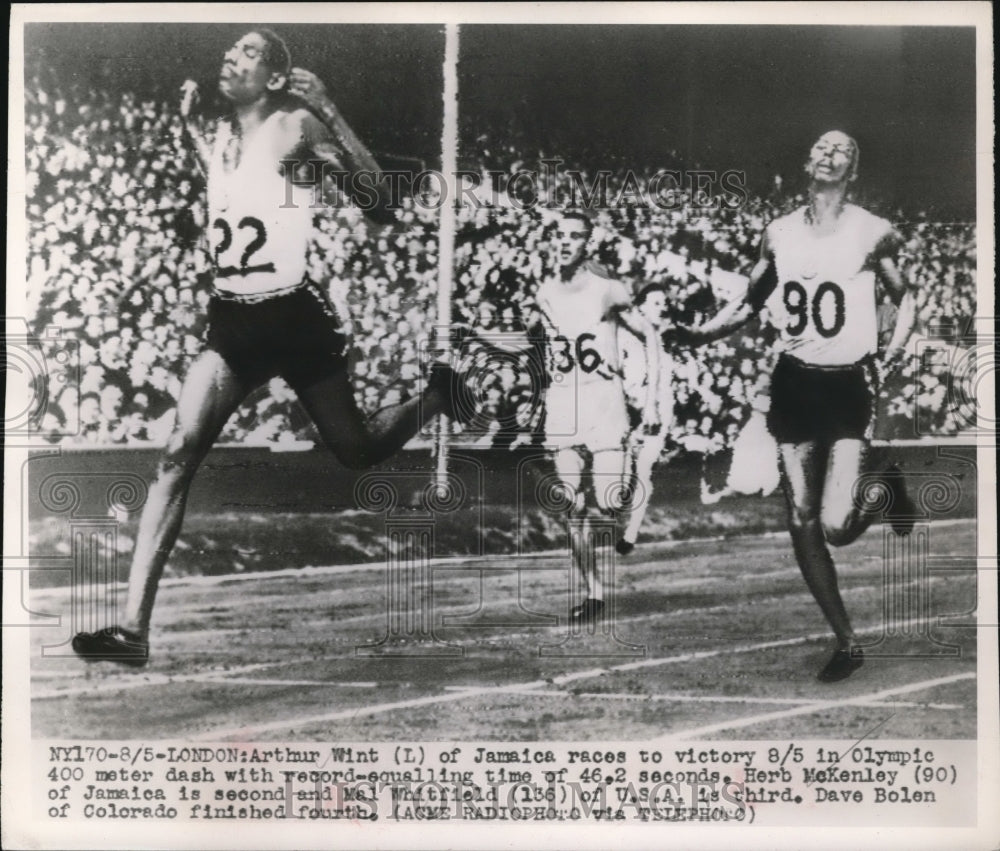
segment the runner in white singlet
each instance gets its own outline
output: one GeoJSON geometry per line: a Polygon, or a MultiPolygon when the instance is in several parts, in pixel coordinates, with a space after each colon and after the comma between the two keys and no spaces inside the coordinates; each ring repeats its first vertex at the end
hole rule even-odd
{"type": "MultiPolygon", "coordinates": [[[[818,677],[824,683],[845,679],[864,662],[839,591],[835,567],[828,545],[841,546],[854,541],[875,518],[875,512],[855,503],[854,485],[871,464],[869,453],[879,378],[901,359],[916,317],[912,290],[903,282],[893,259],[899,241],[890,223],[846,201],[847,188],[856,177],[859,157],[857,142],[839,130],[822,135],[811,150],[805,167],[809,180],[809,204],[771,223],[764,231],[760,259],[752,271],[746,296],[731,303],[701,327],[687,330],[693,342],[717,339],[740,327],[767,302],[779,331],[779,355],[772,379],[768,427],[777,441],[792,542],[804,578],[837,638],[836,650],[818,677]],[[884,350],[879,352],[877,308],[884,291],[899,308],[895,328],[884,350]]],[[[881,474],[881,484],[890,501],[884,515],[896,533],[904,535],[912,531],[914,510],[898,468],[892,467],[881,474]]]]}
{"type": "MultiPolygon", "coordinates": [[[[621,555],[628,555],[633,549],[653,494],[652,475],[653,468],[660,460],[665,446],[668,428],[673,416],[674,402],[673,378],[674,374],[674,362],[667,350],[660,348],[658,374],[651,376],[645,372],[645,362],[634,365],[640,367],[631,378],[633,385],[630,397],[635,398],[644,393],[647,385],[651,382],[655,385],[661,422],[655,429],[641,424],[631,432],[629,457],[630,501],[628,521],[615,547],[621,555]]],[[[663,315],[667,298],[666,288],[661,284],[650,284],[642,289],[636,299],[636,307],[655,329],[659,330],[663,324],[663,315]]],[[[635,356],[636,338],[631,333],[623,333],[621,342],[631,361],[640,361],[635,356]]]]}
{"type": "MultiPolygon", "coordinates": [[[[604,608],[604,581],[591,533],[587,489],[592,491],[598,512],[609,516],[622,509],[626,467],[626,443],[629,427],[618,347],[618,330],[624,327],[644,341],[647,373],[655,375],[659,370],[659,343],[652,325],[634,308],[628,290],[596,264],[585,262],[585,249],[593,226],[584,214],[570,213],[561,216],[555,240],[555,255],[558,274],[538,287],[536,302],[547,347],[549,385],[545,394],[545,429],[547,445],[553,450],[557,475],[570,501],[570,519],[577,528],[571,536],[571,556],[584,584],[586,597],[570,611],[571,621],[594,624],[601,619],[604,608]]],[[[658,396],[651,385],[644,400],[643,421],[650,431],[659,426],[658,396]]]]}
{"type": "Polygon", "coordinates": [[[79,633],[73,640],[74,651],[89,661],[110,660],[141,667],[149,657],[148,633],[158,583],[181,526],[187,494],[194,475],[227,420],[248,393],[272,377],[281,376],[294,389],[325,442],[343,464],[354,469],[374,465],[396,451],[433,415],[456,412],[455,397],[465,386],[445,364],[435,364],[425,393],[403,404],[381,410],[367,420],[357,406],[348,375],[344,333],[324,287],[306,277],[306,252],[312,229],[314,193],[325,188],[322,164],[346,176],[345,187],[376,223],[394,220],[378,164],[345,122],[320,81],[307,70],[292,68],[286,45],[274,32],[259,28],[246,34],[225,54],[218,90],[232,105],[233,115],[220,123],[214,147],[208,146],[192,113],[197,86],[186,82],[180,111],[208,181],[209,239],[215,270],[205,350],[192,362],[178,399],[177,418],[140,522],[129,580],[129,593],[122,622],[93,633],[79,633]]]}
{"type": "MultiPolygon", "coordinates": [[[[242,147],[238,163],[231,162],[234,152],[239,149],[239,136],[230,122],[221,122],[208,167],[209,240],[215,267],[214,282],[215,290],[237,298],[280,294],[301,286],[306,272],[307,247],[311,237],[314,199],[312,188],[288,180],[276,164],[293,152],[281,149],[290,136],[290,113],[276,110],[266,118],[242,147]]],[[[307,112],[300,117],[303,132],[312,125],[307,112]]]]}

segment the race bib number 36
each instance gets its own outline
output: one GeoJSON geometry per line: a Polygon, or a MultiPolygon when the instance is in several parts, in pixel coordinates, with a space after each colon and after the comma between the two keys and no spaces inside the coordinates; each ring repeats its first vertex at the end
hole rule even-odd
{"type": "Polygon", "coordinates": [[[594,333],[582,333],[574,341],[562,335],[555,336],[552,341],[551,350],[551,370],[565,374],[577,369],[587,375],[596,374],[600,377],[611,378],[612,374],[599,350],[594,344],[597,338],[594,333]]]}

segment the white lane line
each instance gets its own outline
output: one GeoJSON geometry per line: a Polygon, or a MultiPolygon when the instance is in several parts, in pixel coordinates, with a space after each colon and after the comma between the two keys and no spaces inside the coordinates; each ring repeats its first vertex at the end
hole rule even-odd
{"type": "MultiPolygon", "coordinates": [[[[85,694],[91,696],[107,694],[143,687],[185,682],[201,682],[217,684],[295,686],[337,688],[370,689],[377,688],[380,684],[374,681],[326,681],[268,678],[259,678],[232,676],[227,672],[214,671],[187,675],[136,674],[142,679],[113,681],[96,686],[60,690],[32,691],[32,699],[44,700],[85,694]]],[[[257,670],[267,667],[274,667],[277,663],[266,663],[252,666],[245,670],[257,670]]]]}
{"type": "Polygon", "coordinates": [[[321,714],[259,724],[250,724],[222,730],[213,730],[190,738],[195,741],[219,741],[231,737],[241,737],[248,741],[254,741],[260,734],[280,730],[294,731],[315,724],[341,720],[353,720],[360,717],[379,714],[399,709],[406,709],[458,701],[474,696],[490,694],[503,694],[507,690],[503,687],[485,687],[459,692],[433,695],[401,701],[350,708],[321,714]]]}
{"type": "MultiPolygon", "coordinates": [[[[717,605],[682,608],[631,615],[617,619],[615,623],[625,626],[636,625],[649,621],[662,621],[667,617],[674,619],[679,616],[711,614],[734,611],[732,602],[717,605]]],[[[784,594],[761,595],[754,598],[754,605],[763,611],[768,604],[804,600],[812,604],[813,598],[805,585],[798,591],[790,591],[784,594]]],[[[509,645],[515,640],[537,638],[541,630],[558,628],[539,624],[530,632],[507,631],[501,636],[491,637],[481,642],[482,646],[493,648],[509,645]]],[[[883,580],[882,576],[873,576],[870,583],[862,585],[855,584],[848,588],[841,589],[842,596],[846,598],[867,596],[873,588],[882,588],[883,580]]],[[[955,579],[951,575],[932,576],[928,580],[931,589],[942,584],[953,584],[955,579]]],[[[949,615],[938,615],[935,619],[918,621],[944,627],[948,625],[941,623],[949,615]]],[[[798,566],[783,572],[789,576],[802,577],[798,566]]],[[[675,585],[664,582],[662,586],[669,591],[676,589],[675,585]]],[[[352,620],[363,621],[371,620],[370,616],[358,616],[352,620]]],[[[459,625],[440,626],[440,629],[461,629],[459,625]]],[[[441,637],[461,641],[459,636],[452,637],[445,633],[441,637]]],[[[701,585],[707,594],[712,590],[710,586],[701,585]]],[[[563,623],[560,630],[564,633],[568,626],[563,623]]],[[[345,623],[353,619],[342,619],[337,624],[345,623]]],[[[724,586],[725,581],[721,580],[716,584],[724,586]]],[[[907,584],[916,587],[915,581],[907,584]]],[[[448,610],[442,609],[446,616],[448,610]]],[[[500,627],[490,625],[491,629],[500,627]]]]}
{"type": "MultiPolygon", "coordinates": [[[[517,689],[516,694],[544,697],[571,697],[575,699],[596,699],[643,702],[719,703],[758,704],[770,704],[786,706],[815,706],[824,702],[814,699],[792,698],[769,698],[757,696],[749,696],[693,695],[680,693],[661,693],[651,694],[596,692],[576,692],[546,689],[517,689]]],[[[944,704],[907,701],[895,701],[888,703],[876,700],[859,704],[868,707],[893,708],[914,708],[950,711],[968,708],[958,704],[944,704]]]]}
{"type": "Polygon", "coordinates": [[[650,658],[587,671],[573,672],[554,677],[549,682],[554,685],[560,685],[581,679],[585,679],[609,673],[623,672],[693,661],[725,655],[746,653],[802,644],[811,641],[830,638],[829,633],[822,632],[794,638],[785,639],[697,651],[692,651],[672,656],[650,658]]]}
{"type": "MultiPolygon", "coordinates": [[[[32,689],[31,698],[41,700],[82,695],[97,695],[152,686],[181,682],[199,682],[227,676],[252,672],[282,664],[279,662],[259,663],[225,669],[214,669],[191,674],[171,674],[137,671],[124,671],[120,669],[106,677],[96,678],[88,685],[65,689],[36,690],[32,689]]],[[[115,664],[113,663],[81,663],[85,664],[115,664]]]]}
{"type": "Polygon", "coordinates": [[[671,733],[652,741],[667,742],[680,739],[703,738],[719,732],[752,726],[766,722],[853,706],[864,706],[874,701],[880,701],[899,695],[931,689],[965,680],[973,680],[977,677],[974,671],[919,682],[857,696],[819,702],[809,705],[755,715],[671,733]]]}
{"type": "MultiPolygon", "coordinates": [[[[253,741],[255,736],[277,730],[293,730],[316,724],[380,714],[402,709],[454,702],[482,695],[513,695],[522,691],[544,689],[578,680],[594,678],[608,674],[680,663],[727,655],[732,655],[804,644],[816,640],[830,640],[829,632],[821,632],[795,638],[734,646],[649,659],[601,668],[595,668],[532,681],[501,686],[471,686],[462,690],[445,690],[441,693],[408,700],[362,706],[321,714],[211,731],[195,737],[199,741],[219,740],[234,736],[253,741]]],[[[794,713],[811,713],[826,704],[820,702],[804,708],[797,708],[794,713]]],[[[858,630],[858,634],[878,633],[883,628],[877,624],[858,630]]],[[[975,673],[959,675],[958,679],[975,678],[975,673]]],[[[932,618],[925,618],[915,622],[929,622],[932,618]]],[[[865,700],[878,699],[868,695],[865,700]]]]}
{"type": "MultiPolygon", "coordinates": [[[[163,674],[145,671],[117,671],[121,679],[112,674],[93,681],[88,685],[64,689],[32,689],[31,699],[45,700],[83,695],[94,696],[145,687],[178,682],[201,682],[284,665],[281,660],[259,663],[222,670],[216,669],[189,674],[163,674]]],[[[594,678],[608,673],[623,672],[699,660],[723,655],[744,653],[792,646],[829,638],[829,633],[821,632],[794,638],[690,652],[673,656],[651,658],[564,674],[542,681],[542,686],[563,685],[577,680],[594,678]]],[[[859,635],[875,634],[882,630],[882,625],[872,625],[858,630],[859,635]]],[[[914,620],[912,625],[937,623],[940,615],[914,620]]],[[[513,684],[506,687],[488,687],[495,690],[531,688],[534,684],[513,684]]],[[[683,610],[688,613],[716,610],[719,606],[683,610]]],[[[445,686],[445,692],[456,689],[475,690],[480,687],[445,686]]],[[[326,657],[317,661],[332,660],[342,657],[326,657]]]]}
{"type": "MultiPolygon", "coordinates": [[[[730,654],[737,654],[797,645],[819,640],[828,640],[832,638],[829,632],[818,632],[795,638],[783,639],[740,646],[697,651],[675,656],[646,659],[620,664],[607,669],[607,672],[621,672],[641,669],[679,662],[684,662],[730,654]]],[[[884,630],[883,624],[871,624],[855,631],[858,636],[878,634],[884,630]]],[[[916,619],[908,622],[909,626],[938,623],[941,616],[936,615],[916,619]]],[[[578,674],[568,674],[552,680],[555,685],[581,678],[578,674]]]]}
{"type": "Polygon", "coordinates": [[[374,681],[332,681],[298,680],[274,678],[231,678],[227,676],[221,675],[210,680],[212,683],[221,684],[294,686],[316,687],[370,689],[377,688],[380,684],[374,681]]]}
{"type": "MultiPolygon", "coordinates": [[[[351,564],[314,566],[207,576],[189,576],[164,578],[159,587],[213,586],[285,578],[303,578],[336,575],[357,572],[383,571],[388,568],[385,560],[351,564]]],[[[427,561],[428,566],[445,568],[466,565],[472,570],[479,566],[491,566],[509,570],[517,570],[519,561],[563,557],[568,553],[567,547],[533,552],[471,556],[434,557],[427,561]]],[[[689,545],[777,539],[788,536],[786,530],[773,530],[748,535],[728,536],[723,535],[660,541],[650,541],[637,544],[633,554],[619,562],[625,566],[642,564],[635,555],[642,552],[675,549],[689,545]]],[[[938,528],[977,523],[975,518],[948,518],[933,521],[932,526],[938,528]]],[[[71,592],[68,588],[41,589],[31,596],[40,598],[66,596],[71,592]]],[[[127,583],[121,582],[110,587],[123,591],[127,589],[127,583]]]]}

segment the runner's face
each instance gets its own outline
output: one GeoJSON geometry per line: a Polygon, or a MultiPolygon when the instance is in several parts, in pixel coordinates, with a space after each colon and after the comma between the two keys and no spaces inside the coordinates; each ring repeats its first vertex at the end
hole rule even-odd
{"type": "Polygon", "coordinates": [[[810,152],[806,167],[807,173],[813,181],[824,183],[840,183],[851,179],[856,152],[854,141],[845,134],[836,131],[825,134],[815,143],[810,152]]]}
{"type": "Polygon", "coordinates": [[[564,219],[558,225],[553,245],[556,264],[561,267],[570,267],[580,262],[583,258],[584,250],[588,240],[587,226],[577,219],[564,219]]]}
{"type": "Polygon", "coordinates": [[[661,320],[666,301],[665,293],[659,291],[653,291],[648,293],[640,306],[640,310],[645,317],[652,322],[657,323],[661,320]]]}
{"type": "Polygon", "coordinates": [[[223,96],[236,103],[252,103],[266,93],[270,80],[276,75],[264,62],[265,41],[261,35],[251,32],[244,36],[226,52],[220,73],[219,90],[223,96]]]}

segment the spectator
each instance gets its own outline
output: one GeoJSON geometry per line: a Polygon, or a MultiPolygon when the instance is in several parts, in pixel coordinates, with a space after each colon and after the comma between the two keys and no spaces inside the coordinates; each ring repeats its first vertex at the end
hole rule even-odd
{"type": "MultiPolygon", "coordinates": [[[[100,87],[61,83],[53,69],[38,63],[26,74],[27,299],[34,327],[58,326],[79,340],[83,381],[80,431],[66,440],[92,442],[156,441],[163,436],[188,358],[197,352],[203,328],[211,262],[201,238],[207,223],[202,178],[182,139],[176,106],[159,99],[154,89],[114,94],[100,87]]],[[[330,298],[357,333],[352,358],[357,399],[369,410],[409,397],[418,390],[420,339],[433,325],[437,270],[437,212],[406,198],[395,226],[373,240],[358,209],[318,210],[309,259],[310,276],[329,283],[330,298]]],[[[459,210],[454,288],[454,318],[485,331],[510,330],[515,304],[550,272],[546,251],[554,216],[548,207],[580,200],[580,185],[563,170],[553,174],[529,155],[523,136],[512,127],[504,129],[502,146],[481,134],[470,170],[487,176],[475,195],[490,206],[459,210]],[[521,209],[506,193],[499,177],[537,170],[536,205],[521,209]]],[[[593,254],[635,288],[660,281],[668,287],[667,320],[687,324],[715,311],[722,277],[748,271],[763,223],[802,202],[775,191],[765,198],[750,197],[738,207],[700,207],[685,192],[674,192],[675,209],[632,204],[600,212],[593,254]]],[[[922,433],[953,434],[966,423],[949,402],[950,370],[969,351],[964,328],[976,312],[974,224],[931,224],[925,216],[893,213],[905,238],[899,266],[917,285],[921,331],[947,338],[936,359],[908,362],[886,390],[886,415],[879,429],[886,436],[911,436],[917,419],[922,433]]],[[[716,452],[730,446],[766,385],[769,326],[762,322],[729,340],[696,351],[674,350],[676,409],[666,443],[669,448],[716,452]]],[[[482,442],[485,433],[495,435],[498,446],[530,442],[533,425],[529,363],[525,358],[516,371],[496,375],[483,391],[493,416],[480,419],[456,439],[482,442]]],[[[269,442],[284,434],[308,439],[312,428],[297,415],[291,394],[272,386],[266,397],[252,397],[228,424],[221,440],[269,442]]],[[[625,186],[627,171],[621,166],[607,179],[606,196],[613,201],[625,186]]],[[[54,401],[48,427],[72,418],[69,398],[54,401]]],[[[611,162],[598,149],[579,152],[582,165],[611,162]]],[[[530,196],[529,178],[518,178],[520,196],[530,196]]],[[[674,153],[658,166],[683,168],[674,153]]],[[[595,182],[593,168],[580,172],[586,187],[595,182]]],[[[650,169],[638,178],[641,191],[656,173],[650,169]]]]}

